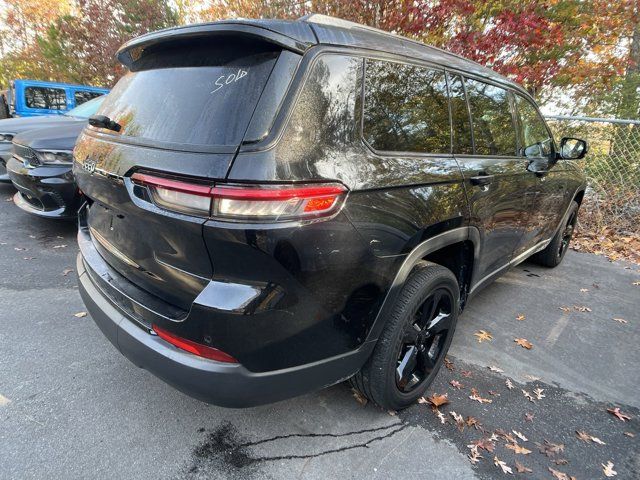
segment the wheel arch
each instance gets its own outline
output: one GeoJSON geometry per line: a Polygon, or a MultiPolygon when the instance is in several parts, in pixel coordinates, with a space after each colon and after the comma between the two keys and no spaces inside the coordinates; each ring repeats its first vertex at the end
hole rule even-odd
{"type": "Polygon", "coordinates": [[[367,341],[376,340],[384,326],[384,321],[395,301],[406,280],[414,269],[427,261],[437,263],[451,270],[459,281],[462,304],[468,294],[474,267],[479,254],[480,244],[480,235],[477,227],[465,226],[455,228],[441,233],[425,240],[416,246],[407,256],[398,270],[374,321],[371,329],[367,337],[367,341]],[[465,265],[465,260],[472,260],[472,265],[465,265]]]}

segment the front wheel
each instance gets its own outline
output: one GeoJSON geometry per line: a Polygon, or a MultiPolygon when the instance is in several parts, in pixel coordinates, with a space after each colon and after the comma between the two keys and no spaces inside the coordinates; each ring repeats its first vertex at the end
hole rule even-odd
{"type": "Polygon", "coordinates": [[[532,260],[541,265],[551,268],[555,267],[561,263],[569,247],[576,226],[579,206],[577,202],[573,201],[568,212],[565,223],[560,228],[547,247],[532,257],[532,260]]]}
{"type": "Polygon", "coordinates": [[[448,268],[432,263],[425,263],[412,272],[395,302],[390,315],[372,354],[361,370],[351,380],[352,385],[361,393],[382,408],[393,410],[406,408],[422,396],[435,377],[443,361],[451,343],[457,320],[459,308],[459,286],[456,278],[448,268]]]}

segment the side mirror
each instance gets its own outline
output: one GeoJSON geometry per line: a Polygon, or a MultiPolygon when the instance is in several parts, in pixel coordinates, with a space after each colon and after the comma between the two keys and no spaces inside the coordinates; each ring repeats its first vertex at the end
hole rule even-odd
{"type": "Polygon", "coordinates": [[[580,139],[568,137],[563,137],[560,143],[560,158],[568,160],[576,160],[584,158],[588,151],[588,145],[586,141],[580,139]]]}

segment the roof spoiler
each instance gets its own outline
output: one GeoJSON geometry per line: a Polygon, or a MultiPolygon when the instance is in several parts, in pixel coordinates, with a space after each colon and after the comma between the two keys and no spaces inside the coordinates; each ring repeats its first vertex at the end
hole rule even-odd
{"type": "Polygon", "coordinates": [[[315,36],[308,25],[302,22],[287,22],[283,21],[267,22],[257,20],[234,20],[209,23],[195,24],[182,27],[176,27],[149,33],[133,39],[126,43],[117,51],[116,56],[121,63],[129,68],[141,57],[144,50],[149,47],[179,39],[211,37],[215,35],[230,34],[247,37],[252,37],[300,54],[304,53],[309,47],[317,43],[315,36]]]}

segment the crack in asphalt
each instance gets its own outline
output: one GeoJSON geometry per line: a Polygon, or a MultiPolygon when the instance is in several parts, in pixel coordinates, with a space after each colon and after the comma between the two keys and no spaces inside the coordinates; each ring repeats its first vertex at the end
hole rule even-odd
{"type": "MultiPolygon", "coordinates": [[[[188,474],[193,475],[199,473],[204,466],[224,467],[229,472],[243,470],[241,478],[248,478],[248,473],[244,469],[253,465],[266,462],[289,460],[310,459],[360,448],[368,448],[372,443],[389,438],[409,427],[408,423],[397,422],[387,426],[358,430],[342,433],[308,433],[304,434],[296,433],[275,436],[255,441],[243,442],[238,441],[238,431],[231,423],[227,422],[220,425],[212,432],[208,433],[206,440],[194,449],[192,463],[188,470],[188,474]],[[302,454],[252,456],[249,448],[285,439],[296,438],[341,438],[370,433],[385,431],[386,432],[363,441],[314,453],[302,454]]],[[[198,431],[204,432],[204,428],[198,431]]]]}

